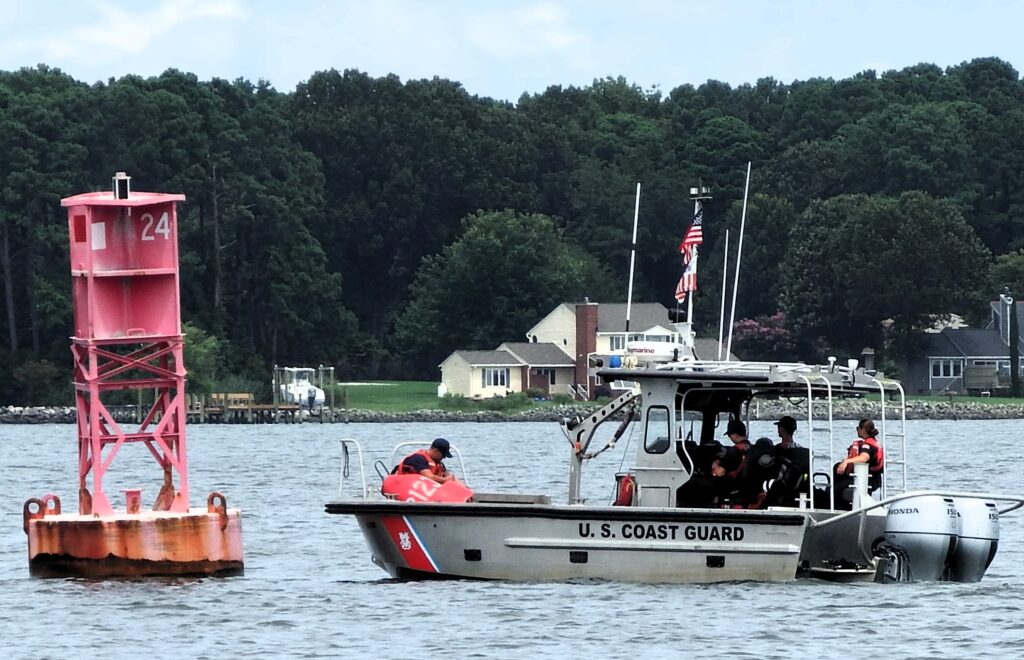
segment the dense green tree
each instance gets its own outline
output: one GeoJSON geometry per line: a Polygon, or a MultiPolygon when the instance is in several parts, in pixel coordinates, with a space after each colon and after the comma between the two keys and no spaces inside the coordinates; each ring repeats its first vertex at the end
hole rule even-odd
{"type": "Polygon", "coordinates": [[[504,341],[522,340],[527,330],[559,303],[584,299],[607,300],[614,294],[608,288],[608,276],[593,258],[564,239],[551,219],[541,215],[524,215],[510,211],[477,213],[463,220],[463,234],[439,255],[426,257],[416,275],[409,304],[396,321],[396,337],[407,355],[415,357],[423,375],[436,374],[436,365],[454,349],[492,349],[504,341]]]}
{"type": "Polygon", "coordinates": [[[907,351],[912,335],[946,313],[963,311],[971,301],[969,294],[977,288],[990,255],[951,201],[935,199],[921,192],[908,192],[896,197],[849,195],[813,203],[791,229],[790,247],[782,268],[784,284],[781,300],[799,346],[805,351],[835,349],[857,356],[864,346],[880,347],[889,338],[897,351],[907,351]]]}

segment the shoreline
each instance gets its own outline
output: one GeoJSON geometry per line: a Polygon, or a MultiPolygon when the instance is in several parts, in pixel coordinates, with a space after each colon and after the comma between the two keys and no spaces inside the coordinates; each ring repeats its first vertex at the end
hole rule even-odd
{"type": "MultiPolygon", "coordinates": [[[[589,415],[596,406],[576,405],[565,405],[513,412],[424,410],[399,412],[342,409],[335,412],[334,423],[420,423],[439,422],[448,423],[471,422],[557,422],[563,419],[589,415]]],[[[907,420],[1012,419],[1024,419],[1024,401],[1018,404],[988,404],[973,402],[959,403],[920,401],[907,401],[907,420]]],[[[76,408],[55,406],[0,406],[0,424],[74,424],[76,420],[76,408]]],[[[762,421],[775,420],[786,414],[806,420],[806,407],[800,404],[792,405],[777,401],[763,401],[750,407],[750,419],[762,421]]],[[[861,400],[841,400],[833,406],[833,417],[840,420],[875,419],[878,415],[878,405],[861,400]]],[[[301,423],[320,423],[319,417],[306,415],[301,423]]],[[[228,422],[205,422],[209,424],[228,422]]],[[[189,425],[200,424],[190,421],[189,425]]]]}

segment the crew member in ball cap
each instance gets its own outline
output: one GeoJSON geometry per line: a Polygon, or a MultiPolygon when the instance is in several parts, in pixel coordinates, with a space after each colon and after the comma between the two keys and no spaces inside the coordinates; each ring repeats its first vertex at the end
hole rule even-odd
{"type": "Polygon", "coordinates": [[[735,478],[740,476],[743,471],[747,454],[750,448],[750,444],[747,438],[747,432],[745,424],[739,420],[732,419],[728,422],[725,434],[733,443],[734,447],[739,451],[742,459],[740,465],[733,470],[729,471],[727,476],[735,478]]]}
{"type": "Polygon", "coordinates": [[[780,439],[780,443],[776,446],[781,449],[788,449],[801,447],[795,442],[793,437],[797,429],[797,421],[793,416],[785,415],[780,418],[775,424],[778,428],[778,435],[780,439]]]}
{"type": "Polygon", "coordinates": [[[443,438],[436,438],[428,449],[418,450],[407,456],[396,466],[396,471],[402,474],[419,474],[439,483],[443,483],[454,480],[455,476],[447,471],[441,460],[452,457],[449,441],[443,438]]]}

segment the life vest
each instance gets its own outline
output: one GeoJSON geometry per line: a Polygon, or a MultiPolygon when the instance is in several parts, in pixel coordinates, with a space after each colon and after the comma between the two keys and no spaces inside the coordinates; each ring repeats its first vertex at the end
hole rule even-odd
{"type": "Polygon", "coordinates": [[[860,439],[854,441],[849,448],[848,453],[848,458],[853,458],[862,453],[862,447],[866,445],[874,449],[874,452],[869,454],[871,458],[869,462],[869,473],[879,473],[883,471],[884,467],[884,450],[875,438],[870,437],[862,440],[860,439]]]}
{"type": "MultiPolygon", "coordinates": [[[[437,476],[443,476],[445,471],[442,463],[434,461],[427,450],[418,450],[409,456],[419,455],[425,458],[431,473],[437,476]]],[[[402,460],[397,469],[399,474],[418,474],[418,471],[405,463],[406,458],[402,460]]]]}
{"type": "Polygon", "coordinates": [[[631,506],[633,502],[633,498],[636,480],[632,474],[625,474],[618,478],[616,498],[613,505],[616,506],[631,506]]]}

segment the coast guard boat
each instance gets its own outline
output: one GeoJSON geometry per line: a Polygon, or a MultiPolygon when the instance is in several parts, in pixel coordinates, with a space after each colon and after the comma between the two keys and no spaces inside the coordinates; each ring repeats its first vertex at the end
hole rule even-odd
{"type": "Polygon", "coordinates": [[[908,581],[943,580],[971,582],[982,579],[998,548],[1000,516],[1024,505],[1024,498],[1002,494],[908,490],[904,391],[899,383],[857,365],[747,362],[695,360],[689,324],[677,324],[684,343],[632,352],[594,370],[605,383],[628,382],[636,385],[588,416],[561,423],[570,448],[567,501],[555,504],[549,495],[471,492],[463,484],[440,484],[419,475],[390,475],[381,470],[382,486],[367,484],[358,440],[342,440],[345,462],[337,500],[326,504],[328,514],[354,515],[369,546],[372,560],[394,577],[403,579],[446,578],[549,580],[588,578],[655,583],[702,583],[739,580],[780,581],[811,577],[840,580],[908,581]],[[729,420],[746,420],[759,401],[783,398],[806,407],[804,447],[782,452],[756,444],[748,452],[745,468],[758,483],[754,499],[744,501],[718,491],[706,472],[709,452],[723,456],[714,440],[721,438],[729,420]],[[832,476],[834,463],[845,457],[846,445],[834,436],[834,401],[846,397],[870,397],[879,401],[875,420],[887,462],[879,488],[870,493],[867,465],[858,466],[851,492],[841,492],[832,476]],[[633,470],[619,475],[613,503],[586,505],[580,495],[584,466],[614,444],[630,426],[638,440],[633,470]],[[347,498],[349,461],[358,456],[362,490],[347,498]],[[607,423],[619,427],[603,448],[593,449],[595,430],[607,423]]]}

